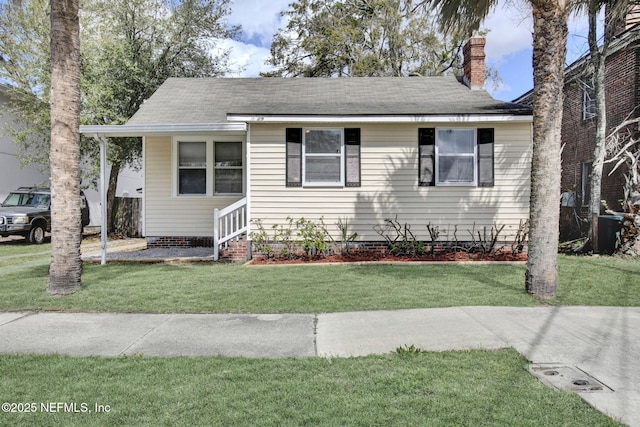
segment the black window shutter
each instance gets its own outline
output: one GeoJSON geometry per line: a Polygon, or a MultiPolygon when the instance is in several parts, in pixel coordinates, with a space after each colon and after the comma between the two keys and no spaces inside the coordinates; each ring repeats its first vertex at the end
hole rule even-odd
{"type": "Polygon", "coordinates": [[[419,128],[419,186],[435,186],[435,128],[419,128]]]}
{"type": "Polygon", "coordinates": [[[286,187],[302,187],[302,128],[286,128],[286,187]]]}
{"type": "Polygon", "coordinates": [[[344,128],[345,146],[345,187],[361,187],[361,163],[360,159],[361,149],[361,132],[360,128],[344,128]]]}
{"type": "Polygon", "coordinates": [[[480,128],[477,130],[478,146],[478,186],[483,187],[490,187],[494,186],[494,128],[480,128]]]}

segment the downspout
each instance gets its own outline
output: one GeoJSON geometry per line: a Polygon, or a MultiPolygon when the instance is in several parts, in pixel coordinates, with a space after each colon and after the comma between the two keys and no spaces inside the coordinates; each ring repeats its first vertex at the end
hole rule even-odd
{"type": "Polygon", "coordinates": [[[252,260],[252,247],[250,234],[251,228],[251,155],[250,157],[251,149],[251,124],[247,123],[246,144],[246,191],[245,195],[246,199],[246,232],[247,252],[246,257],[247,261],[252,260]]]}
{"type": "Polygon", "coordinates": [[[107,196],[105,187],[107,183],[106,176],[106,162],[107,154],[106,139],[101,135],[96,133],[94,137],[99,140],[100,146],[100,189],[101,211],[101,265],[106,265],[107,243],[107,196]]]}

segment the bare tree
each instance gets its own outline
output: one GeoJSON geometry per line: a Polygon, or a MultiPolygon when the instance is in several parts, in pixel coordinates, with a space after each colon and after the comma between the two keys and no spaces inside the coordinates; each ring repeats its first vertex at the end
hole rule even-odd
{"type": "Polygon", "coordinates": [[[590,230],[592,246],[594,252],[598,251],[598,217],[600,213],[603,167],[606,155],[607,111],[605,92],[606,83],[605,78],[605,67],[610,45],[614,38],[616,29],[628,11],[630,0],[586,0],[586,7],[588,12],[589,28],[588,39],[590,55],[590,63],[593,70],[593,76],[595,100],[595,143],[592,168],[590,179],[590,200],[589,204],[591,225],[590,230]],[[605,27],[603,41],[599,45],[597,35],[597,22],[599,11],[606,6],[607,23],[605,27]]]}

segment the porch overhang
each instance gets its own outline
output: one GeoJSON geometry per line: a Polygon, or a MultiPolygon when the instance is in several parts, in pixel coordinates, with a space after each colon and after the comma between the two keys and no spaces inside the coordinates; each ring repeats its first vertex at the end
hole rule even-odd
{"type": "Polygon", "coordinates": [[[156,136],[163,136],[212,133],[215,132],[246,133],[247,127],[246,123],[236,122],[238,123],[209,123],[193,124],[189,123],[175,124],[132,125],[86,125],[80,126],[80,133],[88,136],[99,135],[106,138],[113,137],[133,137],[156,136]]]}

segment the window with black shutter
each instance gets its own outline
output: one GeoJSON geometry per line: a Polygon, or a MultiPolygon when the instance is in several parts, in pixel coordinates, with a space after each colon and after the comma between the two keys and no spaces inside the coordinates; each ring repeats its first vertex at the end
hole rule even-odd
{"type": "Polygon", "coordinates": [[[473,186],[488,187],[494,185],[494,128],[481,128],[477,129],[469,128],[450,129],[442,128],[420,128],[418,136],[419,144],[419,186],[473,186]]]}
{"type": "Polygon", "coordinates": [[[357,187],[361,185],[360,150],[360,128],[286,128],[286,186],[290,187],[313,186],[336,186],[357,187]]]}

